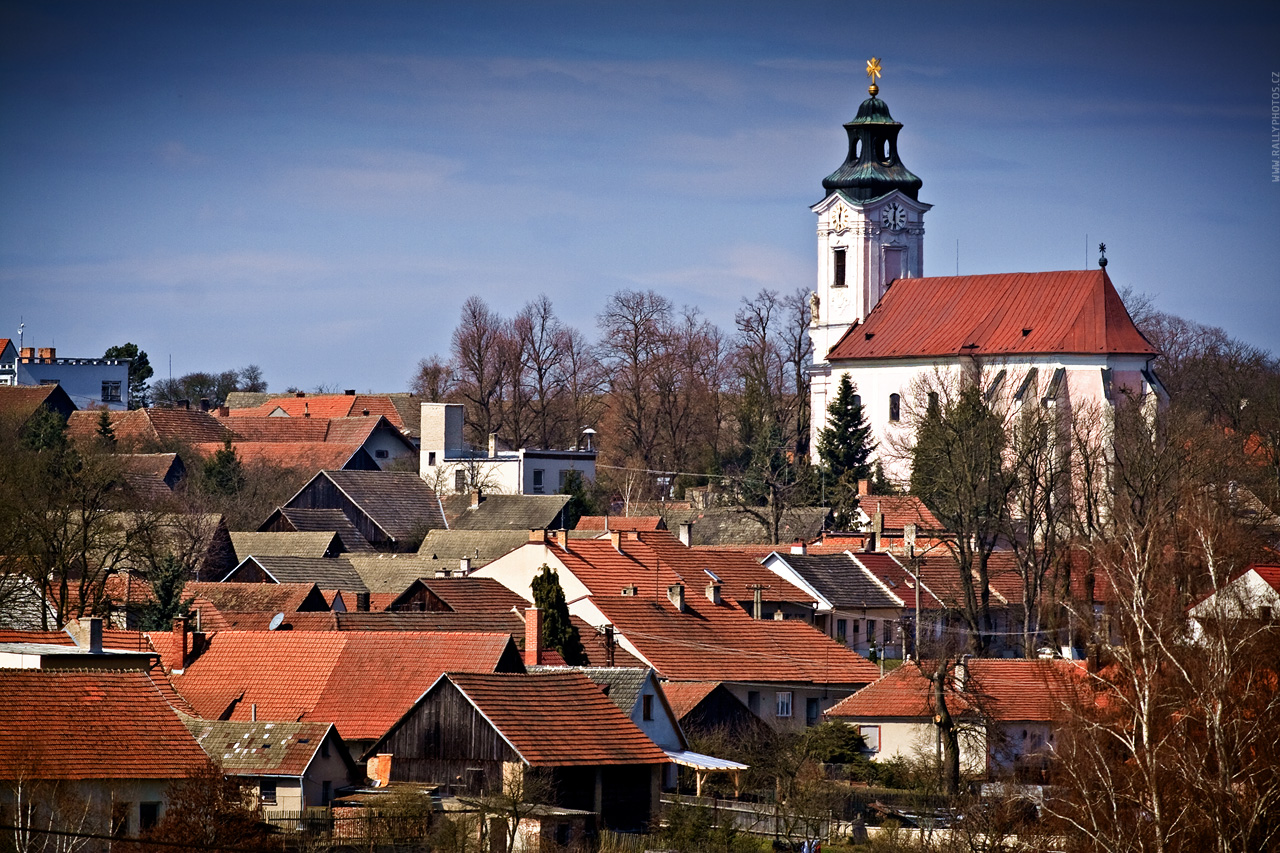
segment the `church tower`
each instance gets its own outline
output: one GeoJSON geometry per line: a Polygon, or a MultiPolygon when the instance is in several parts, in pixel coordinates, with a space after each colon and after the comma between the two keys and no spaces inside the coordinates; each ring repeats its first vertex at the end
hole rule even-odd
{"type": "MultiPolygon", "coordinates": [[[[931,206],[917,200],[923,182],[900,162],[897,138],[902,125],[893,119],[885,102],[878,98],[879,60],[874,58],[867,64],[870,97],[862,103],[855,118],[844,125],[850,144],[846,161],[822,182],[826,197],[811,208],[817,215],[818,276],[816,293],[811,297],[810,335],[814,350],[814,382],[818,384],[828,352],[855,322],[863,322],[894,279],[922,276],[923,215],[931,206]]],[[[822,411],[817,406],[821,395],[814,393],[815,415],[822,411]]]]}

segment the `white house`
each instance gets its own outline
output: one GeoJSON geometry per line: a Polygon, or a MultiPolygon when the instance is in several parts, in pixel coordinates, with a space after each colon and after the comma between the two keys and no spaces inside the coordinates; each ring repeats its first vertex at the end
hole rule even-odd
{"type": "Polygon", "coordinates": [[[421,426],[420,475],[439,494],[467,493],[476,490],[494,494],[557,494],[562,490],[571,471],[578,471],[587,482],[595,479],[596,453],[590,442],[593,430],[584,431],[585,449],[537,449],[499,450],[495,436],[491,436],[487,450],[471,448],[463,439],[464,407],[459,404],[422,403],[421,408],[421,426]]]}
{"type": "Polygon", "coordinates": [[[1188,611],[1193,636],[1202,636],[1205,623],[1214,620],[1251,620],[1260,625],[1275,624],[1280,617],[1280,565],[1254,565],[1238,573],[1219,589],[1192,605],[1188,611]]]}

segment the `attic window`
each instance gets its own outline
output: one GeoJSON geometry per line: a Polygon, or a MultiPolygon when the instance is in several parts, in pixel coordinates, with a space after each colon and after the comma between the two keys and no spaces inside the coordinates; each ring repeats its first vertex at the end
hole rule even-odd
{"type": "Polygon", "coordinates": [[[866,332],[865,334],[864,332],[865,340],[869,341],[873,338],[875,333],[873,332],[866,332]]]}
{"type": "Polygon", "coordinates": [[[1023,337],[1027,337],[1032,332],[1031,328],[1024,328],[1020,331],[1023,337]]]}

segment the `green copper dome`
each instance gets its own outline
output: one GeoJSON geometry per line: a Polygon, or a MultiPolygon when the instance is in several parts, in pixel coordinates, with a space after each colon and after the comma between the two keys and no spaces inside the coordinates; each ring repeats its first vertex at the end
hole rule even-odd
{"type": "Polygon", "coordinates": [[[844,125],[849,138],[849,152],[845,162],[821,183],[828,194],[839,190],[854,201],[869,201],[897,190],[917,201],[923,181],[904,167],[899,159],[897,147],[897,137],[902,125],[893,120],[886,103],[873,95],[860,105],[856,118],[844,125]]]}

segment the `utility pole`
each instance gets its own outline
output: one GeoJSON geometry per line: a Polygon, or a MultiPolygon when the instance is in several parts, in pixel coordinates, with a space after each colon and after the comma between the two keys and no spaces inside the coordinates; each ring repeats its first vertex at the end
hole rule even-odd
{"type": "Polygon", "coordinates": [[[920,572],[915,553],[916,524],[905,524],[904,529],[904,542],[907,548],[908,554],[909,573],[913,578],[915,589],[914,642],[913,653],[917,662],[920,658],[921,591],[920,572]]]}

